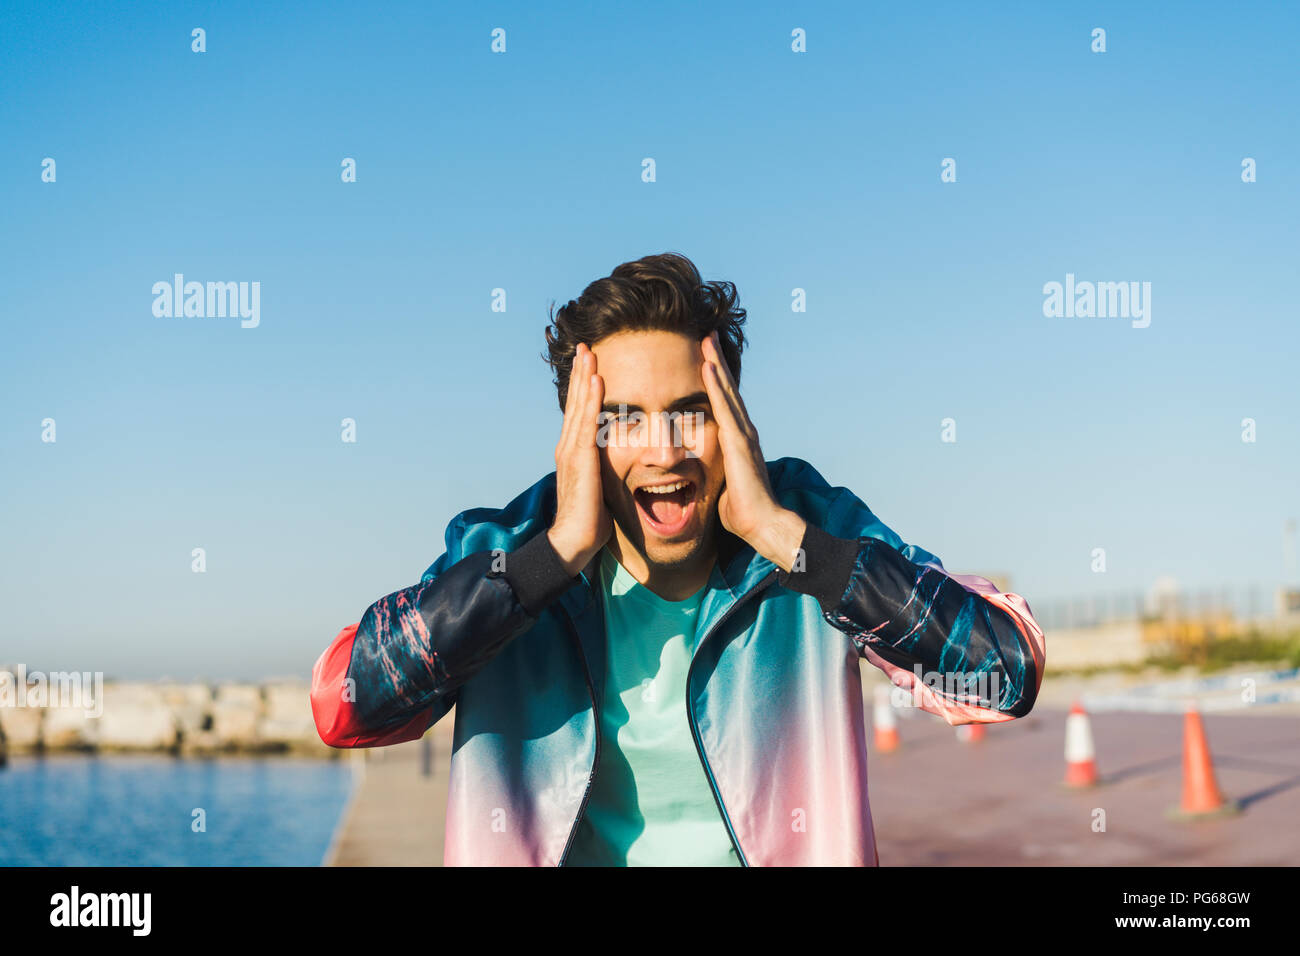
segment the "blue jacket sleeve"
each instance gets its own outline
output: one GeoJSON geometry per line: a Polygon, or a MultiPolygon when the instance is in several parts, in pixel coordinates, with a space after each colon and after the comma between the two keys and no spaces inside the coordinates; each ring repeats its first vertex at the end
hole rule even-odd
{"type": "Polygon", "coordinates": [[[803,566],[778,574],[781,585],[817,598],[827,622],[852,638],[862,656],[885,672],[895,684],[912,692],[916,705],[954,724],[1004,721],[1029,714],[1041,684],[1045,655],[1044,635],[1023,597],[1001,592],[985,577],[951,574],[934,554],[905,543],[848,490],[841,490],[830,506],[824,523],[838,534],[809,521],[802,546],[803,566]]]}
{"type": "Polygon", "coordinates": [[[462,555],[459,517],[447,530],[447,551],[426,571],[419,583],[392,593],[371,604],[358,623],[343,629],[313,667],[311,701],[318,732],[325,743],[337,747],[381,746],[418,738],[454,706],[458,689],[518,635],[529,629],[547,606],[573,583],[544,533],[538,533],[504,557],[489,550],[462,555]]]}

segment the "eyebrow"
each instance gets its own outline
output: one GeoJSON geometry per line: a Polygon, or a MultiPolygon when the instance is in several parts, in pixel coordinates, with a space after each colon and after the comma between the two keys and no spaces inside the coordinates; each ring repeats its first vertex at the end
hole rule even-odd
{"type": "MultiPolygon", "coordinates": [[[[666,411],[672,411],[692,406],[701,405],[710,406],[708,395],[706,391],[698,391],[689,395],[673,400],[667,407],[666,411]]],[[[623,409],[629,412],[645,412],[644,408],[638,405],[630,403],[613,401],[605,401],[602,406],[602,411],[609,412],[618,412],[623,409]]]]}

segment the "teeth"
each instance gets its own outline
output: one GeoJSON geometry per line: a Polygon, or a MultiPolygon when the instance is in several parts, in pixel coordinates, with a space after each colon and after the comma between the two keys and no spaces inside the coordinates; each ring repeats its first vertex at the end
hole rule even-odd
{"type": "Polygon", "coordinates": [[[669,484],[654,486],[644,486],[638,490],[654,494],[669,494],[687,487],[689,483],[685,481],[678,481],[669,484]]]}

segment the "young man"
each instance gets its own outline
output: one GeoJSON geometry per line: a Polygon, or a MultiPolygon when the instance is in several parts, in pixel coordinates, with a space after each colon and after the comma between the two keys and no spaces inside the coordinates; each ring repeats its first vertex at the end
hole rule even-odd
{"type": "Polygon", "coordinates": [[[860,657],[883,669],[918,705],[953,724],[1007,721],[1031,712],[1046,661],[1043,635],[1024,600],[979,577],[950,574],[936,556],[903,541],[846,488],[832,487],[806,462],[790,457],[766,463],[738,390],[744,318],[731,283],[704,282],[689,259],[668,253],[621,265],[558,311],[546,335],[563,417],[554,470],[503,508],[466,510],[448,524],[444,552],[416,584],[378,600],[323,653],[313,670],[312,707],[321,738],[334,747],[370,747],[417,739],[456,705],[444,860],[449,865],[877,865],[868,799],[860,657]]]}

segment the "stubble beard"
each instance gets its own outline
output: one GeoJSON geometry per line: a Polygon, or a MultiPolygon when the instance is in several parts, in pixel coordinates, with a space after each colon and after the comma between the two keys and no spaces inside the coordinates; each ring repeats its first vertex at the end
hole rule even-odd
{"type": "Polygon", "coordinates": [[[636,501],[627,502],[630,513],[625,513],[622,503],[618,509],[610,508],[612,520],[621,536],[620,547],[625,542],[641,556],[651,570],[670,573],[692,569],[705,559],[711,558],[716,549],[717,532],[716,527],[718,522],[716,506],[710,508],[703,520],[701,533],[689,540],[666,543],[655,540],[648,544],[636,501]]]}

